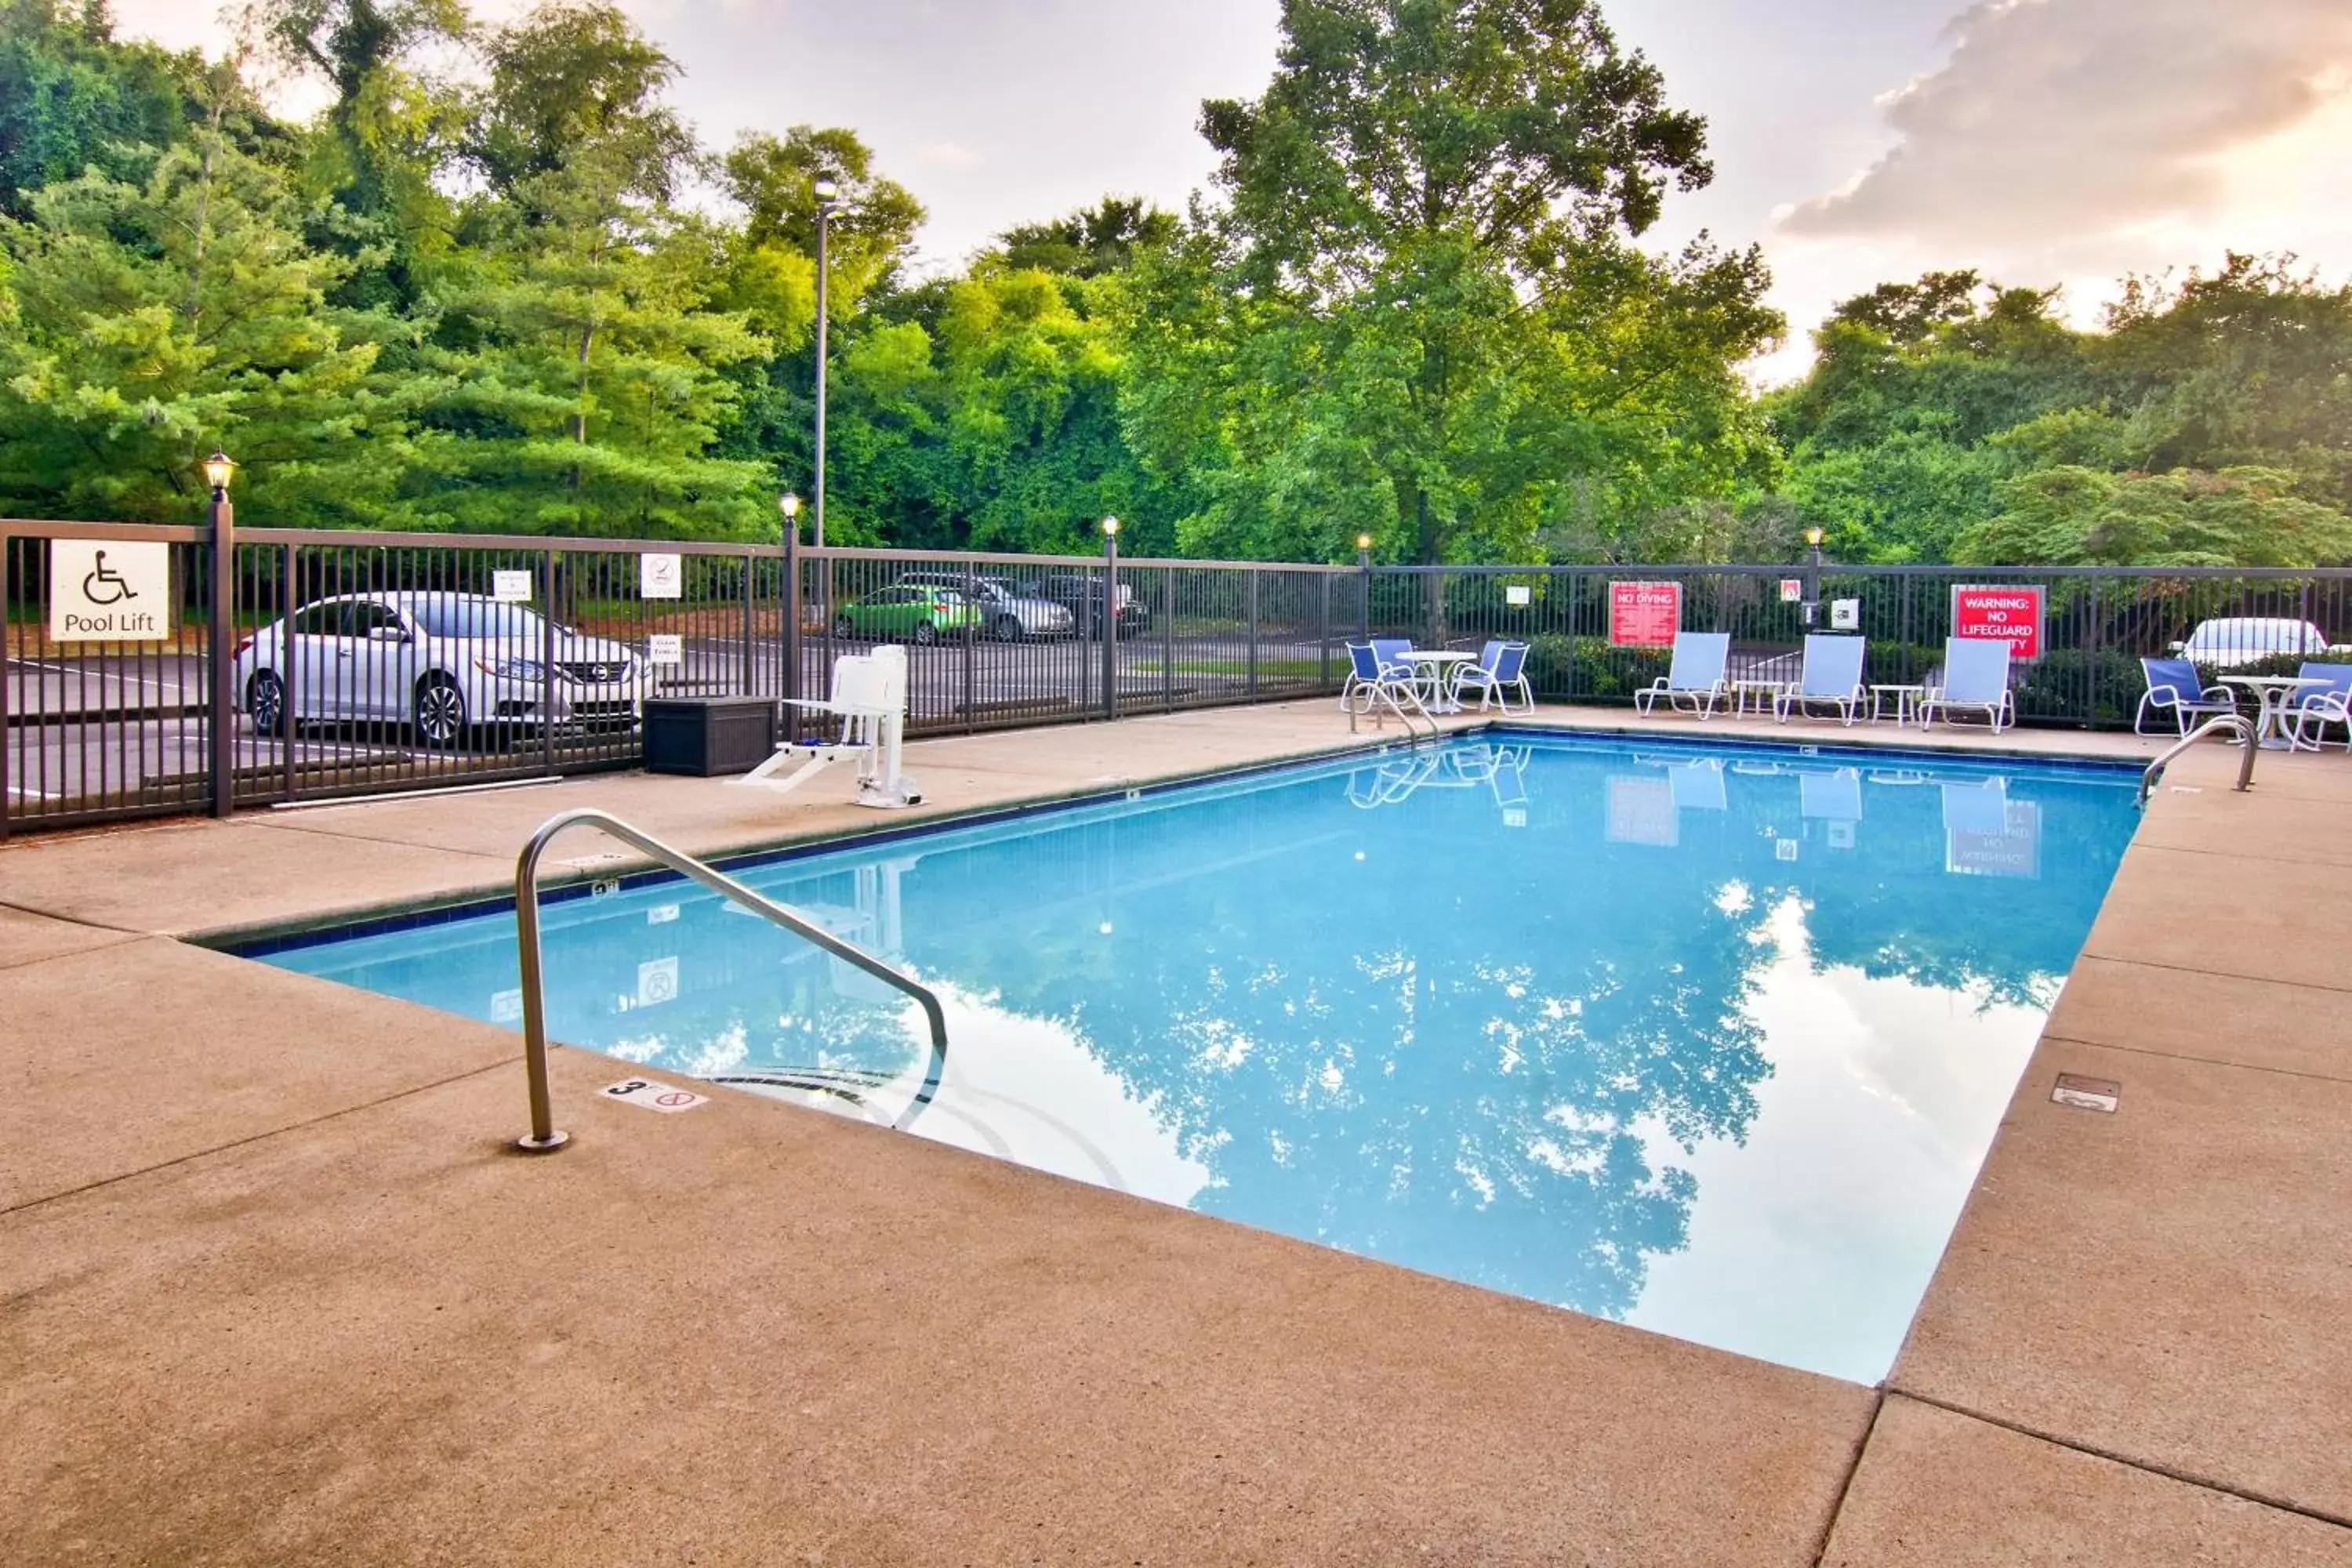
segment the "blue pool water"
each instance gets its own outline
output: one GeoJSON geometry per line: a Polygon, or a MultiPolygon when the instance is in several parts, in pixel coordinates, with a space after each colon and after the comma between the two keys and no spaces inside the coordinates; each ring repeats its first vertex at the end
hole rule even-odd
{"type": "MultiPolygon", "coordinates": [[[[918,1134],[1454,1279],[1864,1383],[1885,1373],[2056,991],[2075,959],[2135,823],[2132,776],[2114,770],[1745,747],[1650,746],[1501,734],[751,865],[741,879],[898,963],[943,994],[951,1038],[945,1079],[908,1125],[918,1134]]],[[[763,1079],[762,1092],[888,1122],[910,1110],[929,1064],[916,1011],[897,993],[687,884],[655,880],[549,906],[546,936],[552,1035],[671,1075],[763,1079]]],[[[509,1026],[520,1014],[511,912],[493,912],[268,952],[267,962],[509,1026]]],[[[587,1132],[603,1110],[574,1103],[561,1120],[587,1132]]]]}

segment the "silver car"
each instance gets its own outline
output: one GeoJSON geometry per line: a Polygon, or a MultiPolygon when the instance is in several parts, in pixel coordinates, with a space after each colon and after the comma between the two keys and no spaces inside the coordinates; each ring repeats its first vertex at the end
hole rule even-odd
{"type": "Polygon", "coordinates": [[[555,625],[523,605],[453,592],[385,592],[330,597],[304,605],[291,617],[262,628],[238,644],[235,667],[235,696],[258,732],[275,732],[285,721],[289,696],[296,722],[389,721],[407,723],[420,745],[456,746],[477,726],[634,727],[651,686],[651,668],[627,646],[555,625]]]}
{"type": "Polygon", "coordinates": [[[980,626],[986,636],[1003,641],[1016,641],[1024,638],[1069,637],[1075,632],[1075,617],[1066,607],[1041,598],[1021,595],[1003,578],[949,572],[904,572],[892,581],[891,586],[915,586],[945,589],[967,595],[983,613],[980,626]]]}

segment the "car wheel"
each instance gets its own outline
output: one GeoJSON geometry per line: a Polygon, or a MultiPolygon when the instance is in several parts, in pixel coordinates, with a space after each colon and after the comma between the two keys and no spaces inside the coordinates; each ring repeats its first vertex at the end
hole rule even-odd
{"type": "Polygon", "coordinates": [[[439,750],[454,746],[463,738],[468,726],[464,693],[446,678],[434,677],[418,684],[413,701],[413,728],[418,743],[439,750]]]}
{"type": "Polygon", "coordinates": [[[915,628],[912,640],[919,646],[931,646],[938,641],[939,633],[935,626],[928,621],[919,625],[915,628]]]}
{"type": "Polygon", "coordinates": [[[998,640],[1010,643],[1021,640],[1024,634],[1024,628],[1016,616],[1007,615],[1000,617],[995,625],[994,635],[998,640]]]}
{"type": "Polygon", "coordinates": [[[256,673],[248,682],[245,704],[256,735],[275,735],[281,730],[285,714],[285,689],[281,679],[276,672],[265,669],[256,673]]]}
{"type": "Polygon", "coordinates": [[[845,614],[836,617],[834,623],[833,631],[835,637],[844,640],[849,640],[856,636],[856,626],[850,616],[845,614]]]}

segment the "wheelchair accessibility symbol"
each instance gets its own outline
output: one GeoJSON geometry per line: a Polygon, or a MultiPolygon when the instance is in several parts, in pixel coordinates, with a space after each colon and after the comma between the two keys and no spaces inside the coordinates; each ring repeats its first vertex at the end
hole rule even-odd
{"type": "Polygon", "coordinates": [[[85,600],[92,605],[107,605],[124,602],[139,596],[126,580],[106,565],[107,552],[100,550],[96,552],[94,568],[83,580],[82,590],[85,600]]]}
{"type": "Polygon", "coordinates": [[[171,545],[166,542],[85,538],[57,538],[50,542],[50,637],[60,642],[160,641],[171,636],[171,545]]]}

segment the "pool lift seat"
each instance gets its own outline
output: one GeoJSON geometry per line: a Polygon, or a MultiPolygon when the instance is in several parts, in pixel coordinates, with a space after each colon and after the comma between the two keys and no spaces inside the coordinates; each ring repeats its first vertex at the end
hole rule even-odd
{"type": "Polygon", "coordinates": [[[830,698],[824,701],[785,700],[783,707],[839,719],[842,727],[838,740],[803,742],[788,740],[768,760],[735,782],[769,790],[779,795],[789,794],[826,767],[843,760],[857,762],[857,805],[887,809],[919,805],[923,796],[913,780],[902,773],[903,733],[908,700],[907,655],[903,647],[891,644],[864,655],[845,655],[835,660],[830,698]],[[781,779],[773,775],[795,760],[800,765],[781,779]]]}

